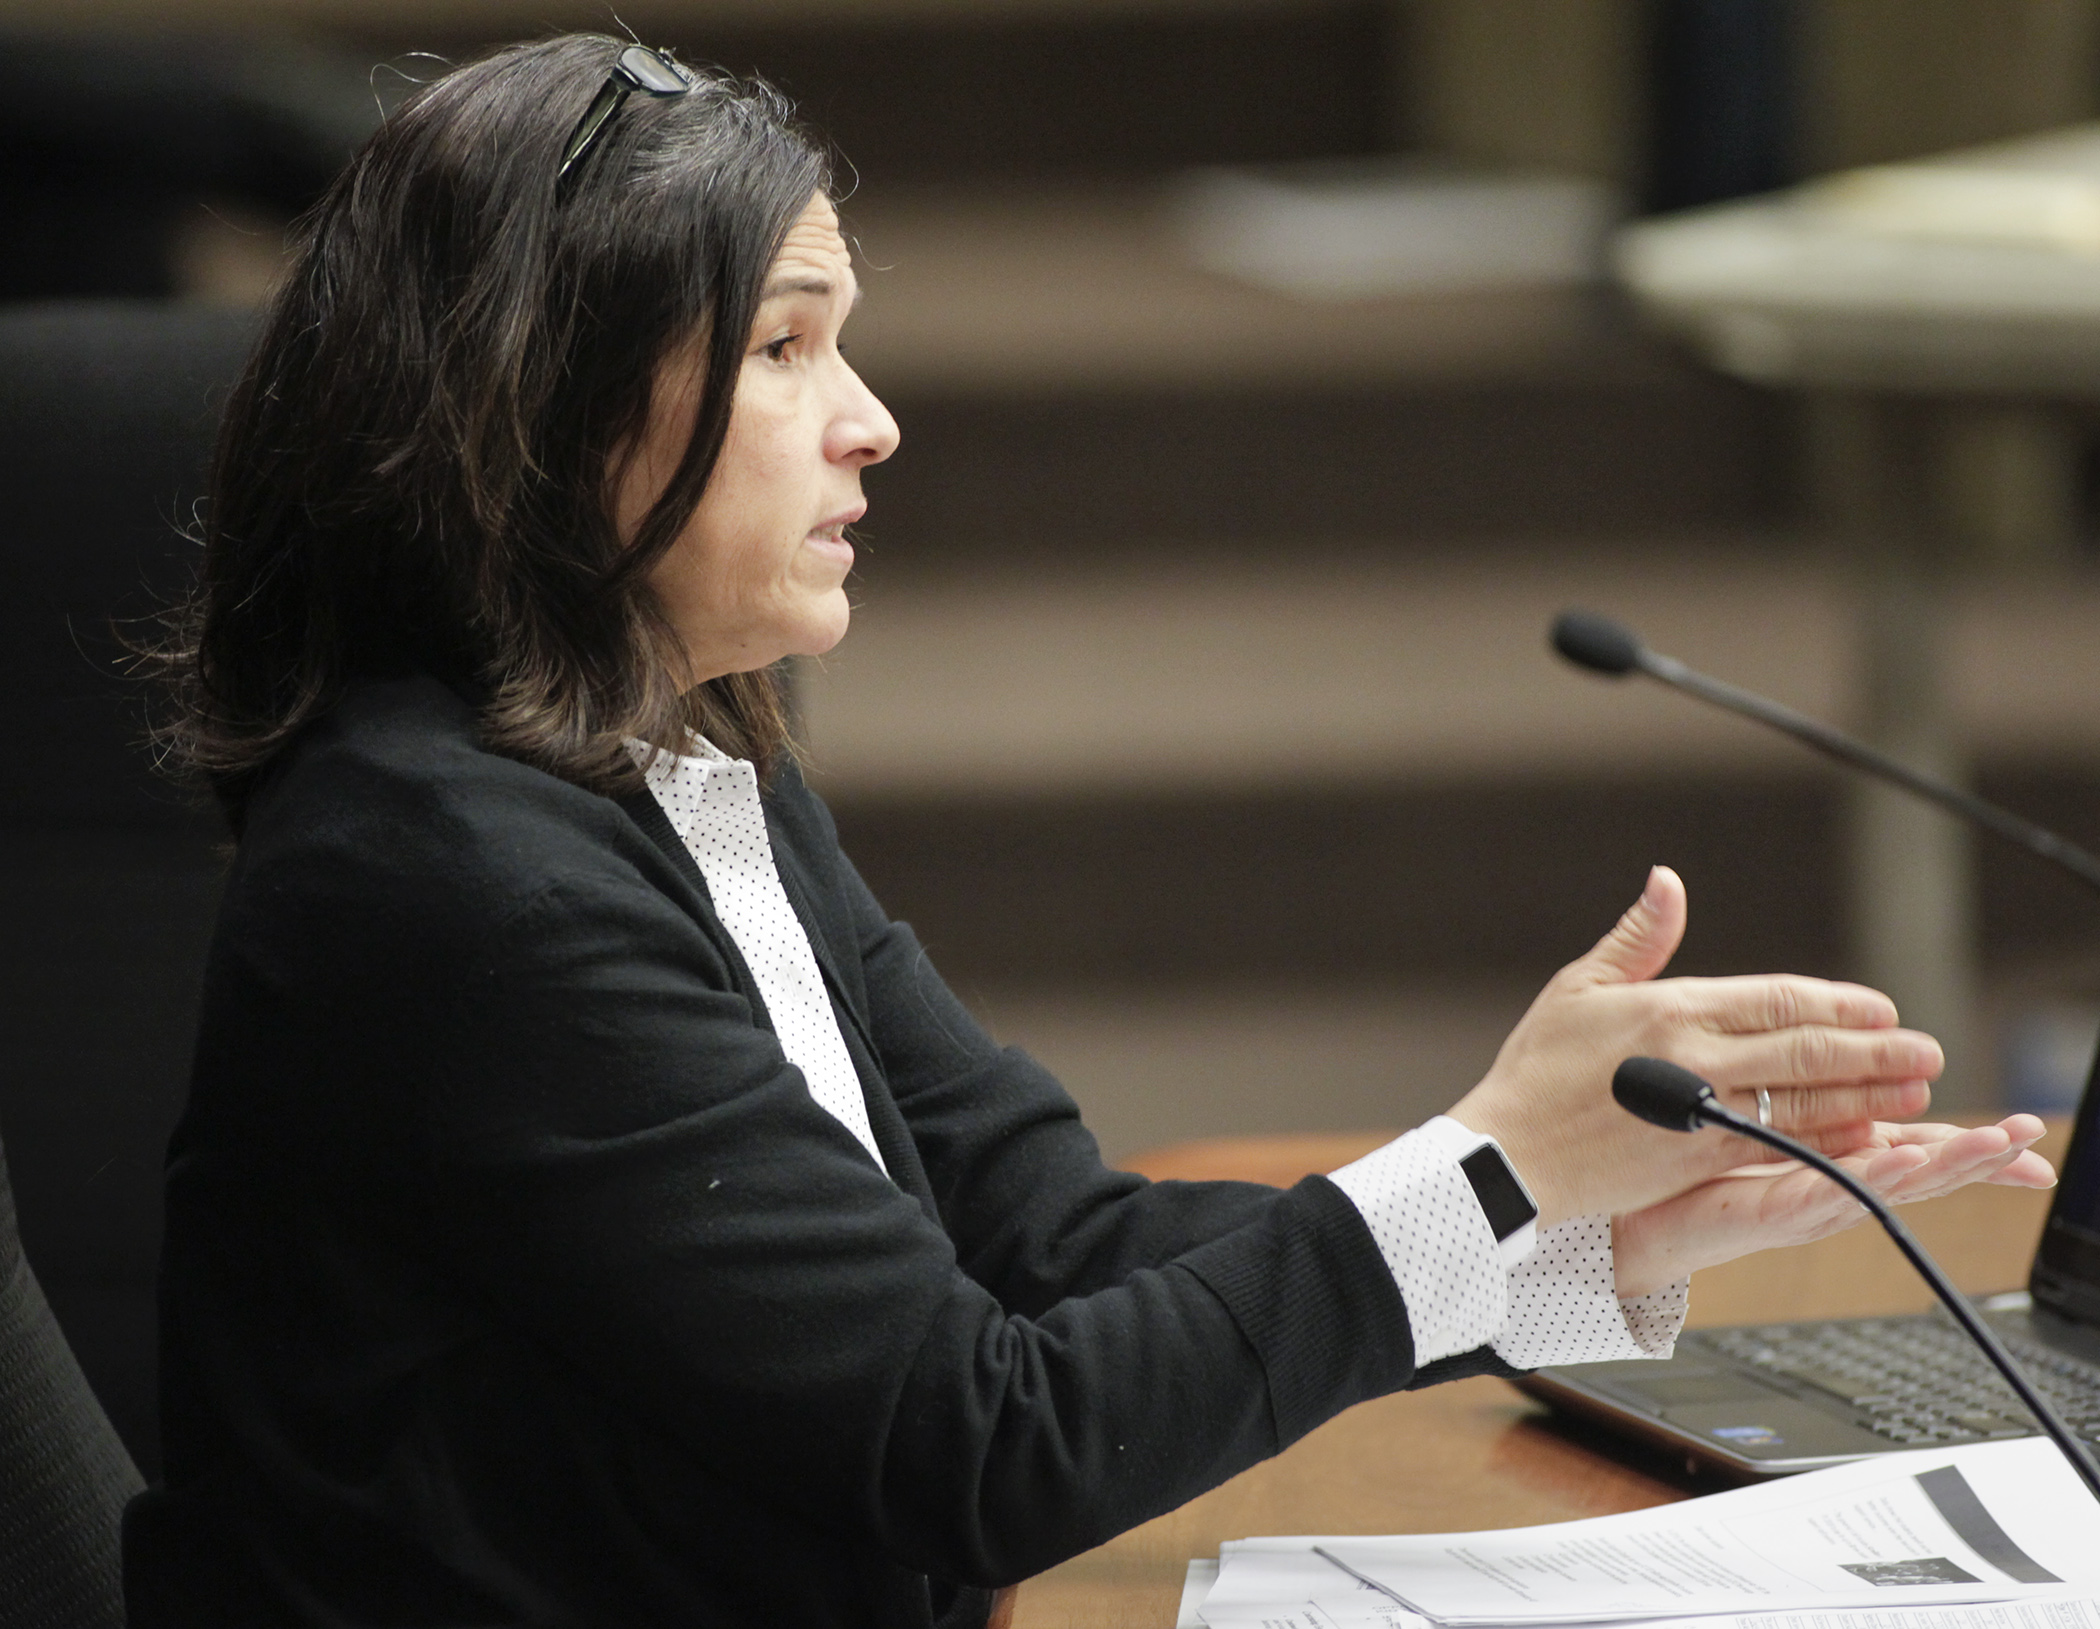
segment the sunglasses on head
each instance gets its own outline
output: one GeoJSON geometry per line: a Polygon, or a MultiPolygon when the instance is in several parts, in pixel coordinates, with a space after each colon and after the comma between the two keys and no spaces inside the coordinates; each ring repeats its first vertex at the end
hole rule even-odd
{"type": "Polygon", "coordinates": [[[559,187],[594,145],[628,97],[637,92],[660,98],[682,95],[692,89],[695,78],[666,54],[635,44],[622,50],[610,73],[568,139],[557,175],[559,187]]]}

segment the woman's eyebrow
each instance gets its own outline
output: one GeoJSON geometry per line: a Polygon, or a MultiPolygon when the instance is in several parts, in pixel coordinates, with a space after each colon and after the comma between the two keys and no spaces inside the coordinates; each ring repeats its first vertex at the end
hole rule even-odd
{"type": "MultiPolygon", "coordinates": [[[[796,294],[805,294],[820,298],[829,298],[835,293],[836,285],[832,280],[822,277],[792,277],[775,281],[767,286],[761,296],[762,300],[770,300],[796,294]]],[[[856,283],[853,295],[853,305],[859,305],[864,290],[856,283]]]]}

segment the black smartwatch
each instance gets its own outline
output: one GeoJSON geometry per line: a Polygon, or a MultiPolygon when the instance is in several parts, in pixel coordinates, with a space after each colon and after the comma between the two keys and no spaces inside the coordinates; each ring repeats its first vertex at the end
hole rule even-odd
{"type": "Polygon", "coordinates": [[[1470,1183],[1482,1212],[1494,1233],[1504,1267],[1512,1267],[1530,1254],[1535,1244],[1538,1206],[1496,1143],[1487,1140],[1457,1162],[1470,1183]]]}

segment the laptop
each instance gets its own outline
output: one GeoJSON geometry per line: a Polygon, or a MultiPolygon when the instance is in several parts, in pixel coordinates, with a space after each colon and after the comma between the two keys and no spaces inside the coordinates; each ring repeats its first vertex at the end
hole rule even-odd
{"type": "MultiPolygon", "coordinates": [[[[1689,1330],[1680,1338],[1673,1358],[1547,1367],[1515,1383],[1562,1412],[1680,1455],[1691,1465],[1746,1479],[1792,1474],[1876,1454],[2040,1433],[1988,1361],[1944,1311],[1918,1315],[1773,1323],[1689,1330]]],[[[2080,1437],[2100,1448],[2100,1089],[2100,1050],[2096,1053],[2026,1290],[1978,1300],[1978,1308],[2080,1437]]]]}

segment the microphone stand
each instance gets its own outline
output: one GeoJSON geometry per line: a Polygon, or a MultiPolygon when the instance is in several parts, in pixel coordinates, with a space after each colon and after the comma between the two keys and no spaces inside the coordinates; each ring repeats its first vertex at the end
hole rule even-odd
{"type": "Polygon", "coordinates": [[[1569,610],[1556,619],[1551,631],[1552,648],[1570,662],[1606,676],[1621,677],[1633,671],[1776,730],[1848,766],[1901,787],[2065,869],[2093,889],[2100,890],[2100,859],[2047,829],[1910,767],[1815,719],[1774,701],[1691,668],[1678,659],[1650,649],[1629,629],[1593,613],[1569,610]]]}
{"type": "Polygon", "coordinates": [[[1636,665],[1642,673],[1710,703],[1765,724],[1842,763],[1894,783],[2071,872],[2089,886],[2100,890],[2100,862],[2087,852],[2035,823],[1919,772],[1804,714],[1691,668],[1673,657],[1643,649],[1636,665]]]}
{"type": "Polygon", "coordinates": [[[1662,1060],[1629,1058],[1614,1081],[1615,1096],[1632,1113],[1669,1129],[1692,1130],[1699,1121],[1719,1126],[1810,1167],[1842,1187],[1871,1213],[1977,1346],[1986,1355],[2093,1494],[2100,1500],[2100,1462],[2027,1378],[1997,1335],[1979,1316],[1908,1229],[1870,1188],[1817,1150],[1722,1105],[1709,1083],[1662,1060]],[[1644,1086],[1676,1087],[1684,1095],[1670,1105],[1685,1117],[1682,1121],[1662,1118],[1628,1100],[1619,1090],[1619,1080],[1638,1071],[1644,1086]],[[1695,1099],[1689,1089],[1694,1082],[1699,1090],[1695,1099]]]}

